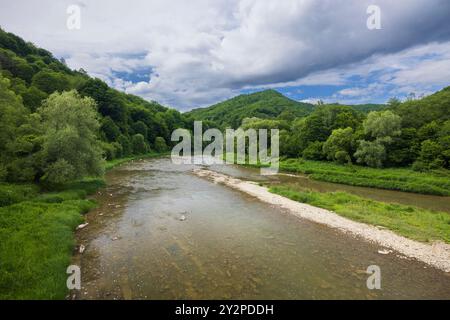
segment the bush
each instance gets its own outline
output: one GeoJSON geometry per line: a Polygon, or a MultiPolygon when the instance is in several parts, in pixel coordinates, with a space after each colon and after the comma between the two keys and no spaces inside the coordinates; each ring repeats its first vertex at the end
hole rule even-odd
{"type": "Polygon", "coordinates": [[[325,157],[322,150],[323,150],[323,142],[317,141],[314,142],[308,145],[308,147],[304,150],[302,154],[303,158],[310,160],[323,160],[325,157]]]}
{"type": "Polygon", "coordinates": [[[134,134],[132,138],[132,145],[133,153],[136,154],[143,154],[148,152],[149,150],[148,146],[143,135],[141,134],[134,134]]]}
{"type": "Polygon", "coordinates": [[[373,141],[373,142],[362,140],[355,154],[358,163],[365,164],[371,167],[376,167],[381,168],[386,157],[386,152],[385,148],[383,144],[377,141],[373,141]]]}
{"type": "Polygon", "coordinates": [[[0,184],[0,207],[7,206],[16,203],[24,201],[32,198],[36,196],[38,191],[38,187],[34,185],[28,184],[23,185],[21,184],[0,184]]]}
{"type": "Polygon", "coordinates": [[[42,177],[41,181],[46,185],[51,186],[55,186],[64,184],[75,179],[76,175],[75,169],[70,163],[63,159],[59,159],[54,163],[50,164],[46,170],[46,174],[42,177]]]}
{"type": "Polygon", "coordinates": [[[163,137],[157,137],[155,140],[154,147],[155,151],[159,152],[163,152],[167,151],[168,148],[166,142],[163,137]]]}
{"type": "Polygon", "coordinates": [[[352,163],[350,155],[345,151],[337,151],[334,157],[337,162],[342,164],[346,164],[346,163],[350,164],[352,163]]]}

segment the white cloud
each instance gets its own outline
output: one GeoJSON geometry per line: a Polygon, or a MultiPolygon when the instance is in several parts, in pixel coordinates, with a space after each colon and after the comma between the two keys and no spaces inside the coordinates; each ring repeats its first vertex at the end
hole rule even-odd
{"type": "MultiPolygon", "coordinates": [[[[81,3],[81,31],[66,29],[66,7],[74,2],[69,0],[15,1],[0,0],[0,19],[3,27],[65,58],[71,67],[84,69],[119,89],[180,108],[187,108],[210,104],[235,94],[244,88],[273,87],[322,84],[337,85],[348,84],[349,72],[364,77],[383,69],[383,76],[398,87],[422,85],[413,78],[418,77],[428,84],[444,84],[448,73],[439,69],[449,65],[444,61],[427,61],[414,71],[408,61],[410,55],[429,54],[431,49],[447,50],[449,45],[426,47],[429,42],[442,42],[450,39],[450,25],[447,21],[450,10],[450,3],[446,0],[415,0],[411,1],[369,0],[312,0],[259,1],[255,0],[170,0],[136,0],[129,2],[114,0],[100,0],[81,3]],[[371,31],[366,28],[366,9],[369,4],[378,4],[382,11],[382,30],[371,31]],[[115,72],[133,72],[151,67],[152,73],[149,82],[133,82],[118,78],[115,72]],[[419,45],[420,49],[404,50],[419,45]]],[[[350,90],[340,95],[349,97],[350,90]]]]}

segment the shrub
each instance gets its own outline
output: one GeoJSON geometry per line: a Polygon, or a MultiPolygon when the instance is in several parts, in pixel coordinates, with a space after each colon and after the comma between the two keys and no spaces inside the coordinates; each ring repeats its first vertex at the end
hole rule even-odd
{"type": "Polygon", "coordinates": [[[155,139],[154,148],[157,152],[163,152],[167,151],[168,148],[166,142],[163,137],[158,137],[155,139]]]}

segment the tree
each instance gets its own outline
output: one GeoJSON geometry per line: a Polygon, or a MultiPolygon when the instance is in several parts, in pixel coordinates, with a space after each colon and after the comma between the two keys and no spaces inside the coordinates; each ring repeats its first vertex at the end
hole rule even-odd
{"type": "Polygon", "coordinates": [[[386,150],[384,146],[381,142],[377,141],[372,141],[374,142],[369,141],[361,140],[360,145],[354,156],[356,157],[358,163],[367,165],[371,167],[376,167],[381,168],[386,157],[386,150]]]}
{"type": "Polygon", "coordinates": [[[64,74],[55,72],[51,70],[42,70],[33,76],[32,84],[39,89],[45,93],[50,94],[56,91],[61,92],[70,88],[69,82],[67,78],[64,74]]]}
{"type": "Polygon", "coordinates": [[[147,125],[143,122],[142,121],[138,121],[132,124],[132,128],[135,134],[139,134],[143,135],[145,140],[149,139],[148,138],[148,129],[147,125]]]}
{"type": "Polygon", "coordinates": [[[19,172],[23,171],[21,167],[17,167],[14,162],[15,158],[14,153],[14,143],[18,137],[18,127],[24,123],[26,119],[27,111],[24,107],[20,98],[10,88],[10,81],[0,74],[0,172],[1,170],[0,178],[4,179],[11,174],[11,171],[19,172]],[[12,170],[17,168],[19,170],[12,170]]]}
{"type": "Polygon", "coordinates": [[[168,148],[166,142],[163,137],[158,137],[155,139],[154,146],[155,151],[160,152],[164,152],[168,150],[168,148]]]}
{"type": "Polygon", "coordinates": [[[122,149],[122,154],[123,156],[127,156],[131,154],[133,151],[130,139],[126,136],[122,134],[118,137],[117,142],[121,145],[122,149]]]}
{"type": "Polygon", "coordinates": [[[350,127],[343,129],[335,129],[327,140],[323,145],[323,151],[326,156],[328,160],[337,161],[341,163],[351,163],[351,159],[350,154],[352,154],[352,143],[353,129],[350,127]]]}
{"type": "Polygon", "coordinates": [[[27,112],[22,103],[20,96],[17,96],[10,88],[10,81],[0,74],[0,137],[0,158],[7,152],[7,145],[16,138],[16,128],[22,123],[27,112]]]}
{"type": "Polygon", "coordinates": [[[388,110],[386,111],[370,112],[363,124],[364,131],[365,133],[372,141],[361,140],[358,148],[354,155],[357,159],[357,162],[366,164],[372,167],[382,167],[386,159],[386,146],[390,145],[393,141],[394,137],[397,137],[401,135],[401,117],[388,110]]]}
{"type": "Polygon", "coordinates": [[[136,134],[132,136],[132,140],[131,142],[134,155],[135,154],[143,154],[148,152],[149,150],[149,148],[147,144],[143,135],[141,134],[136,134]]]}
{"type": "Polygon", "coordinates": [[[388,110],[389,111],[370,112],[367,118],[363,123],[364,129],[366,134],[375,139],[382,140],[387,143],[391,141],[393,137],[401,135],[401,120],[400,116],[399,116],[388,110]]]}
{"type": "Polygon", "coordinates": [[[107,141],[116,141],[118,137],[119,137],[121,133],[119,128],[111,118],[107,116],[102,119],[101,124],[101,132],[103,132],[104,136],[105,137],[107,141]]]}
{"type": "Polygon", "coordinates": [[[41,117],[44,130],[42,155],[44,176],[40,180],[50,184],[60,184],[87,176],[97,176],[103,174],[103,162],[101,145],[97,135],[100,126],[94,100],[88,97],[82,98],[74,89],[73,91],[60,93],[54,93],[44,102],[42,107],[38,109],[38,113],[41,117]]]}
{"type": "Polygon", "coordinates": [[[310,160],[324,160],[325,158],[323,151],[323,147],[324,143],[320,141],[316,141],[311,143],[310,143],[307,148],[303,150],[302,154],[303,158],[310,160]]]}
{"type": "Polygon", "coordinates": [[[30,86],[22,95],[24,105],[30,109],[30,111],[35,112],[37,109],[41,104],[43,100],[47,98],[48,95],[34,86],[30,86]]]}

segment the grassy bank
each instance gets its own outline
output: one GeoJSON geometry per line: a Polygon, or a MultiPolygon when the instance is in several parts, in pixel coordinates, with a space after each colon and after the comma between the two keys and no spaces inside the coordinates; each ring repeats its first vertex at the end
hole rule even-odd
{"type": "Polygon", "coordinates": [[[447,170],[442,170],[438,172],[430,172],[424,173],[414,171],[408,168],[391,168],[381,169],[371,168],[354,165],[341,165],[330,162],[310,161],[299,159],[288,159],[280,161],[280,171],[307,174],[311,179],[355,186],[369,187],[417,193],[445,196],[450,196],[450,172],[447,170]]]}
{"type": "Polygon", "coordinates": [[[416,240],[426,242],[437,240],[441,240],[450,244],[450,217],[449,213],[431,211],[414,207],[397,204],[391,204],[370,200],[343,192],[324,193],[309,191],[302,191],[294,190],[286,186],[281,185],[269,188],[271,192],[284,196],[293,200],[330,210],[344,217],[357,221],[373,225],[384,227],[406,237],[416,240]]]}
{"type": "MultiPolygon", "coordinates": [[[[102,178],[90,178],[63,186],[52,192],[44,192],[39,186],[31,184],[0,184],[0,299],[63,299],[67,293],[66,282],[67,276],[66,269],[70,262],[75,244],[74,233],[75,227],[84,221],[82,214],[87,212],[96,205],[93,201],[85,200],[86,196],[93,193],[106,184],[102,178]]],[[[145,155],[119,159],[107,162],[107,170],[129,161],[138,159],[158,157],[165,154],[150,153],[145,155]]]]}
{"type": "MultiPolygon", "coordinates": [[[[86,195],[91,193],[105,184],[102,179],[88,179],[65,186],[56,192],[44,193],[37,193],[34,186],[33,191],[24,195],[26,200],[0,208],[0,299],[63,299],[67,293],[66,282],[66,268],[70,264],[71,256],[75,244],[73,234],[77,225],[83,222],[82,214],[88,211],[95,206],[94,202],[84,199],[86,195]]],[[[22,186],[18,187],[10,185],[12,189],[21,190],[22,186]]]]}

